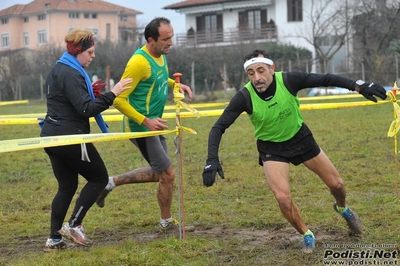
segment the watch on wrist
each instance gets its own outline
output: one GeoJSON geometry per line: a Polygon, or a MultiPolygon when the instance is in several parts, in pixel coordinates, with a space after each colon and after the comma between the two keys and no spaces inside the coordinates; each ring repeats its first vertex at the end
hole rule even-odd
{"type": "Polygon", "coordinates": [[[360,86],[366,83],[364,82],[366,81],[364,81],[360,79],[356,81],[356,84],[360,86]]]}
{"type": "Polygon", "coordinates": [[[355,87],[355,91],[359,92],[360,88],[361,85],[365,84],[365,81],[364,81],[360,79],[356,81],[357,86],[355,87]]]}

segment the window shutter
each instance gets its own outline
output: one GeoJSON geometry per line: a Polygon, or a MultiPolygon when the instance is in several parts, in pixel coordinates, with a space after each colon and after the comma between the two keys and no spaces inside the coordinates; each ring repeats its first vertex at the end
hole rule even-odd
{"type": "Polygon", "coordinates": [[[196,24],[197,32],[203,32],[205,31],[205,27],[204,18],[201,16],[197,16],[196,19],[196,24]]]}
{"type": "Polygon", "coordinates": [[[264,27],[267,25],[267,20],[268,22],[267,17],[267,10],[263,9],[265,10],[260,10],[261,12],[261,26],[264,27]]]}
{"type": "Polygon", "coordinates": [[[222,14],[217,14],[217,30],[221,30],[223,29],[223,25],[222,14]]]}

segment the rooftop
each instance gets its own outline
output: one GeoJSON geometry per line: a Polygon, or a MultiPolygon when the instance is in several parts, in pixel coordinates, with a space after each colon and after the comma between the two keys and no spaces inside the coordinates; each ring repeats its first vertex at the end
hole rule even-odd
{"type": "Polygon", "coordinates": [[[144,13],[133,9],[127,8],[104,1],[100,0],[35,0],[25,5],[17,4],[5,9],[0,11],[0,16],[20,15],[43,12],[43,10],[54,11],[58,10],[71,11],[85,11],[85,10],[93,12],[93,11],[104,12],[121,12],[122,14],[133,15],[139,15],[144,13]]]}

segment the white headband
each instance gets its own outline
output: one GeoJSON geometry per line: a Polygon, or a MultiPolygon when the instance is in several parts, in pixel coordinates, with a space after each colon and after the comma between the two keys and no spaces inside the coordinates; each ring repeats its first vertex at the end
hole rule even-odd
{"type": "Polygon", "coordinates": [[[248,60],[244,63],[244,69],[246,72],[246,68],[250,65],[257,63],[264,63],[268,65],[272,65],[274,64],[272,60],[267,58],[261,57],[254,57],[256,58],[252,58],[248,60]]]}

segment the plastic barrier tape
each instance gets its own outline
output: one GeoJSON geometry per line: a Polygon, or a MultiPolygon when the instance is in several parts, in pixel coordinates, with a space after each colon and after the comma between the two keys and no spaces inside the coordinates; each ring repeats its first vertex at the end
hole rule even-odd
{"type": "Polygon", "coordinates": [[[0,153],[17,151],[33,149],[49,147],[61,146],[93,142],[113,141],[134,138],[154,136],[164,134],[175,133],[177,129],[173,130],[155,131],[146,132],[122,133],[108,133],[90,134],[68,135],[57,136],[41,137],[20,139],[6,140],[0,141],[0,153]]]}

